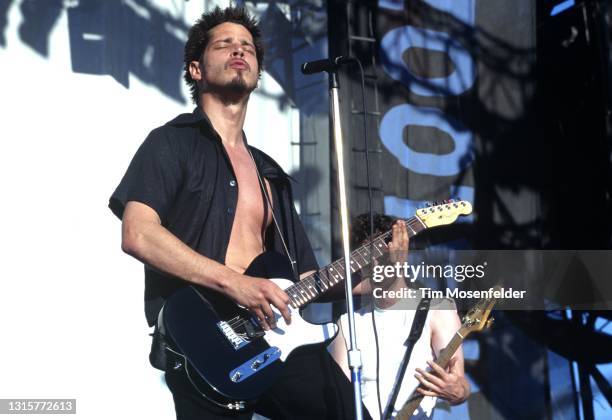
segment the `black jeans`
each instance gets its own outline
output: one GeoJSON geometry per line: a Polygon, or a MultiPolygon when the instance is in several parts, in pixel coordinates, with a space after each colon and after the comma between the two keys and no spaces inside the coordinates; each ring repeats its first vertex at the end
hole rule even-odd
{"type": "MultiPolygon", "coordinates": [[[[213,419],[250,419],[253,411],[274,420],[351,420],[355,418],[352,385],[325,349],[327,342],[302,347],[294,351],[287,360],[281,378],[261,398],[251,411],[239,413],[231,412],[214,405],[197,394],[182,372],[174,372],[171,368],[166,371],[166,382],[173,395],[178,420],[213,419]]],[[[364,406],[364,419],[371,419],[364,406]]]]}

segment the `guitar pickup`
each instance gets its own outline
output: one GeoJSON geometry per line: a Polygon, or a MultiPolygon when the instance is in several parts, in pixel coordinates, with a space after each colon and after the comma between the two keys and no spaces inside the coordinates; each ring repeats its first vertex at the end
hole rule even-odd
{"type": "Polygon", "coordinates": [[[253,319],[251,319],[250,322],[244,324],[245,333],[249,339],[258,338],[265,336],[265,332],[257,322],[253,319]]]}

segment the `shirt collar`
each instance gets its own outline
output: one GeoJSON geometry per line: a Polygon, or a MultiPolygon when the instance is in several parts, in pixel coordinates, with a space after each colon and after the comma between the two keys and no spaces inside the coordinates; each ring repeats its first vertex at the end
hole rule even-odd
{"type": "Polygon", "coordinates": [[[189,125],[197,125],[203,123],[209,128],[213,128],[211,123],[209,119],[206,115],[200,108],[201,107],[196,107],[192,113],[184,113],[179,115],[172,120],[166,123],[166,125],[176,126],[189,125]]]}
{"type": "MultiPolygon", "coordinates": [[[[249,146],[246,137],[243,132],[243,136],[245,143],[253,153],[256,164],[261,172],[262,176],[269,178],[292,179],[292,177],[285,173],[283,169],[269,156],[255,147],[249,146]]],[[[165,124],[172,126],[180,126],[199,125],[201,124],[213,133],[215,133],[218,139],[218,136],[212,124],[207,116],[200,107],[196,107],[192,113],[186,113],[182,114],[165,124]]]]}

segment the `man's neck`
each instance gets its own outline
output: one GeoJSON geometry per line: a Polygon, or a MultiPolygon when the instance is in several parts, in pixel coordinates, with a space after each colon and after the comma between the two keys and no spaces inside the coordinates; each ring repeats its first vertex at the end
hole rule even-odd
{"type": "Polygon", "coordinates": [[[228,100],[212,93],[206,93],[201,95],[200,105],[210,121],[213,127],[220,136],[222,141],[226,147],[235,147],[241,144],[243,140],[242,132],[247,110],[248,96],[237,100],[228,100]]]}

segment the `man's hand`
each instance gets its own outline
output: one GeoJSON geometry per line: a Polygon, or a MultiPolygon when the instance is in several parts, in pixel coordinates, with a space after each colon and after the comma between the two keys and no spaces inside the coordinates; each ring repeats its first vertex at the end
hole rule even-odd
{"type": "Polygon", "coordinates": [[[440,366],[431,360],[427,362],[431,368],[430,372],[417,368],[415,376],[420,382],[422,386],[420,386],[415,390],[423,395],[440,397],[446,399],[449,403],[454,405],[465,401],[469,394],[469,385],[456,364],[456,359],[452,358],[449,363],[447,372],[440,366]]]}
{"type": "MultiPolygon", "coordinates": [[[[388,246],[389,254],[387,262],[392,265],[400,264],[402,265],[407,262],[408,258],[409,238],[405,221],[399,220],[392,225],[392,239],[388,246]]],[[[404,279],[397,272],[397,276],[385,278],[376,285],[383,290],[398,290],[406,285],[404,279]]],[[[398,298],[394,297],[383,296],[375,298],[375,306],[382,309],[388,308],[397,302],[398,298]]]]}
{"type": "Polygon", "coordinates": [[[276,320],[271,305],[273,305],[281,313],[287,324],[291,323],[291,317],[288,305],[290,302],[290,298],[283,290],[270,280],[266,279],[242,275],[234,279],[228,284],[227,295],[239,304],[248,309],[257,317],[264,330],[268,330],[272,328],[276,328],[276,320]]]}
{"type": "Polygon", "coordinates": [[[392,230],[392,240],[389,244],[390,262],[394,264],[398,262],[402,264],[407,261],[408,256],[409,238],[405,221],[399,220],[394,223],[392,230]]]}

